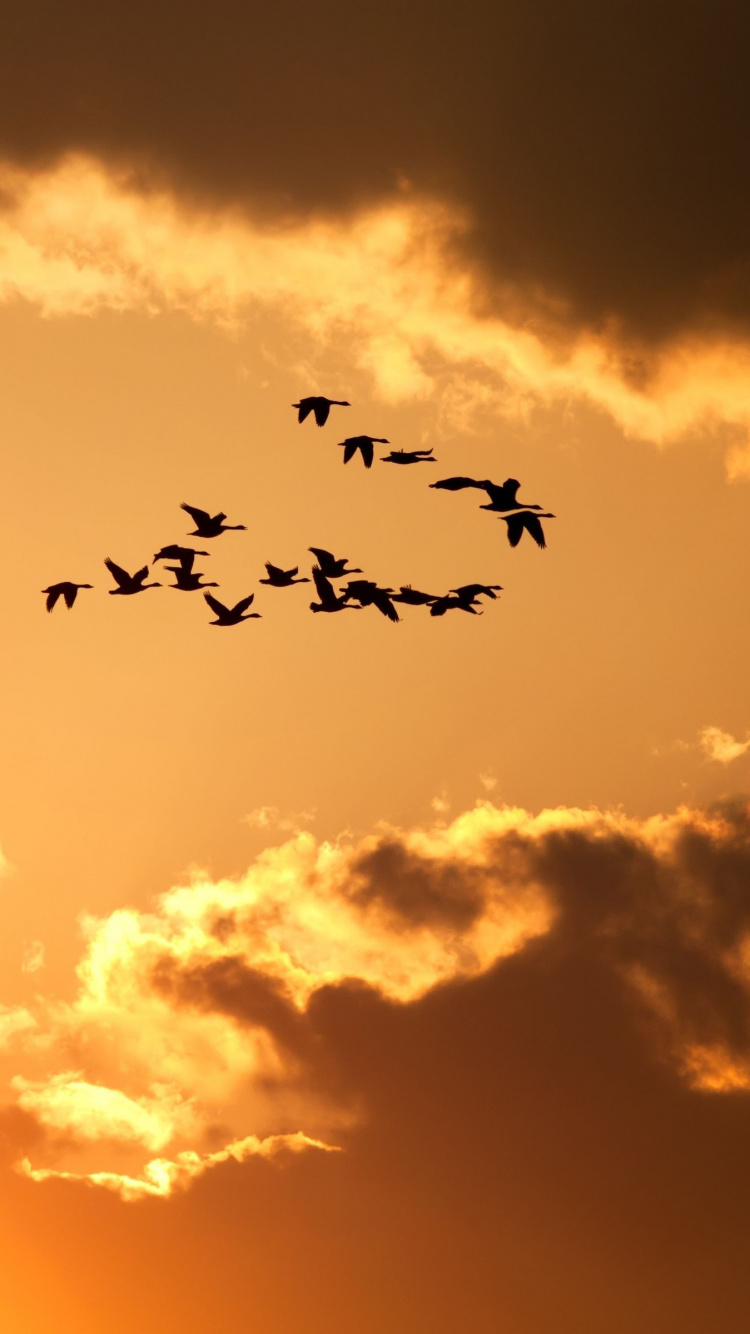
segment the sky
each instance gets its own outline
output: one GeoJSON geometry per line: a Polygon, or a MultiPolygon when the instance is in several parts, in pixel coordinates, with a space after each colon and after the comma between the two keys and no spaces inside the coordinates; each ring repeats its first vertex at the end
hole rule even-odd
{"type": "Polygon", "coordinates": [[[656,1334],[738,1330],[748,1303],[750,1075],[750,715],[747,698],[750,477],[750,256],[746,230],[747,10],[739,6],[549,3],[246,7],[27,3],[10,6],[0,57],[0,415],[3,515],[0,861],[0,1315],[7,1334],[257,1330],[261,1334],[656,1334]],[[264,561],[311,574],[311,546],[327,548],[384,585],[441,593],[472,581],[503,586],[480,614],[312,615],[313,586],[264,588],[264,561]],[[217,630],[199,593],[173,594],[164,565],[151,566],[162,587],[113,602],[105,557],[133,571],[192,530],[183,501],[246,527],[211,540],[198,566],[229,605],[253,592],[260,619],[217,630]],[[454,475],[521,482],[520,496],[544,507],[545,551],[525,536],[514,550],[480,490],[431,490],[428,482],[454,475]],[[437,462],[405,468],[343,460],[339,441],[367,432],[403,449],[432,449],[437,462]],[[316,392],[342,401],[321,430],[291,404],[316,392]],[[61,579],[94,585],[48,615],[41,590],[61,579]]]}

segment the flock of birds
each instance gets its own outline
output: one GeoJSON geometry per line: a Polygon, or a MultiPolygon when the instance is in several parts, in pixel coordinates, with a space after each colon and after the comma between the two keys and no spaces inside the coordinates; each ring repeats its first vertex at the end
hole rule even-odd
{"type": "MultiPolygon", "coordinates": [[[[463,585],[442,595],[429,594],[403,584],[398,591],[364,578],[349,580],[337,593],[333,582],[364,572],[357,567],[347,569],[348,561],[322,548],[310,547],[316,561],[310,573],[319,599],[310,603],[311,611],[330,613],[373,606],[392,622],[401,620],[395,604],[429,607],[430,615],[438,618],[451,609],[477,615],[480,597],[495,599],[502,586],[477,583],[463,585]]],[[[496,514],[506,523],[509,544],[516,548],[525,530],[541,549],[546,545],[541,519],[556,517],[539,505],[516,501],[520,483],[511,477],[501,484],[456,475],[430,484],[433,489],[455,491],[472,488],[484,491],[490,502],[479,507],[496,514]]],[[[215,618],[210,624],[227,627],[261,616],[249,610],[256,594],[250,594],[229,608],[205,589],[220,587],[215,581],[204,581],[203,573],[194,569],[195,558],[209,556],[208,551],[173,543],[156,551],[152,563],[174,561],[164,567],[175,579],[168,587],[185,592],[201,591],[215,618]]],[[[110,595],[131,596],[162,585],[156,581],[148,582],[148,564],[131,574],[108,557],[104,562],[117,587],[109,589],[110,595]]],[[[189,535],[207,541],[230,531],[246,530],[245,524],[227,524],[224,512],[214,515],[191,505],[181,504],[196,526],[189,535]]],[[[325,425],[332,406],[349,407],[349,402],[311,395],[292,405],[297,410],[299,424],[312,414],[319,428],[325,425]]],[[[366,468],[373,466],[375,444],[390,444],[386,439],[363,435],[348,438],[341,443],[345,465],[359,452],[366,468]]],[[[51,612],[60,599],[71,610],[80,590],[94,587],[89,584],[61,581],[44,589],[47,612],[51,612]]],[[[258,582],[278,589],[312,581],[306,576],[299,577],[299,566],[288,569],[266,562],[267,577],[258,582]]],[[[407,450],[399,449],[381,457],[381,461],[405,466],[436,462],[432,449],[407,450]]]]}

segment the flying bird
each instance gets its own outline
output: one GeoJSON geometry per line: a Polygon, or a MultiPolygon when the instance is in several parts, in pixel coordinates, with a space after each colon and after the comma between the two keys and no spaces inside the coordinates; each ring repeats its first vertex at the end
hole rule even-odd
{"type": "Polygon", "coordinates": [[[312,411],[319,427],[324,426],[328,418],[331,406],[337,405],[342,406],[351,406],[347,401],[331,400],[323,396],[307,396],[291,406],[298,409],[298,421],[300,425],[312,411]]]}
{"type": "Polygon", "coordinates": [[[67,609],[73,608],[79,589],[90,589],[94,587],[87,584],[80,584],[69,581],[61,581],[41,591],[47,595],[46,604],[46,612],[51,612],[61,596],[64,600],[67,609]]]}
{"type": "Polygon", "coordinates": [[[311,581],[307,577],[295,578],[298,573],[298,566],[288,570],[277,567],[269,562],[264,562],[268,577],[264,579],[260,579],[258,582],[280,588],[311,581]]]}
{"type": "Polygon", "coordinates": [[[468,595],[459,595],[451,596],[447,595],[435,600],[430,608],[430,615],[434,617],[443,616],[448,610],[457,609],[475,615],[484,614],[474,606],[475,598],[468,595]]]}
{"type": "Polygon", "coordinates": [[[467,598],[474,602],[480,595],[485,595],[495,601],[497,592],[502,591],[502,586],[496,585],[486,585],[478,583],[466,585],[450,590],[450,592],[460,597],[467,598]]]}
{"type": "Polygon", "coordinates": [[[162,560],[177,560],[189,572],[192,568],[196,555],[209,556],[208,552],[185,547],[174,543],[162,547],[154,556],[152,564],[162,560]]]}
{"type": "Polygon", "coordinates": [[[399,593],[390,595],[392,602],[399,602],[408,605],[418,606],[421,605],[429,605],[438,600],[437,595],[431,595],[412,588],[411,585],[401,586],[399,593]]]}
{"type": "Polygon", "coordinates": [[[175,578],[175,583],[167,586],[184,591],[196,591],[210,587],[219,587],[218,583],[214,581],[201,582],[202,578],[202,572],[196,572],[182,565],[177,566],[165,566],[166,570],[174,574],[175,578]]]}
{"type": "Polygon", "coordinates": [[[344,448],[344,456],[343,461],[346,465],[354,456],[359,449],[365,466],[369,470],[373,463],[375,443],[389,443],[387,439],[370,437],[365,435],[348,438],[338,446],[344,448]]]}
{"type": "Polygon", "coordinates": [[[315,548],[308,548],[310,552],[315,555],[321,572],[328,579],[339,578],[352,573],[363,573],[358,567],[346,569],[348,557],[337,559],[327,550],[315,548]]]}
{"type": "Polygon", "coordinates": [[[335,612],[347,609],[361,609],[361,607],[356,607],[347,601],[346,594],[337,596],[331,584],[320,568],[316,566],[311,570],[320,602],[310,602],[310,609],[314,612],[335,612]]]}
{"type": "Polygon", "coordinates": [[[540,519],[556,517],[553,513],[539,513],[521,512],[506,516],[499,516],[502,521],[506,522],[508,538],[511,547],[516,547],[520,541],[524,530],[528,532],[538,547],[545,549],[546,545],[544,533],[540,519]]]}
{"type": "Polygon", "coordinates": [[[521,504],[516,502],[516,495],[521,483],[510,477],[501,485],[485,480],[477,480],[465,477],[448,477],[430,485],[432,489],[444,489],[454,491],[468,488],[483,489],[490,498],[491,504],[479,506],[481,508],[497,512],[526,509],[531,510],[541,510],[542,506],[534,504],[521,504]]]}
{"type": "Polygon", "coordinates": [[[132,575],[107,557],[104,562],[118,586],[114,589],[108,590],[110,595],[133,595],[154,587],[162,587],[160,583],[156,582],[148,584],[144,582],[149,572],[148,566],[143,567],[132,575]]]}
{"type": "Polygon", "coordinates": [[[398,622],[400,618],[391,598],[393,589],[380,589],[377,584],[368,580],[357,580],[348,582],[344,589],[343,595],[345,599],[355,598],[363,608],[372,604],[385,616],[393,622],[398,622]]]}
{"type": "Polygon", "coordinates": [[[202,510],[182,502],[181,508],[189,513],[196,526],[195,531],[190,535],[195,535],[205,539],[216,537],[225,531],[234,530],[246,530],[246,526],[242,524],[234,525],[228,525],[223,522],[227,517],[225,513],[219,513],[213,516],[202,510]]]}
{"type": "Polygon", "coordinates": [[[246,613],[248,607],[252,604],[255,595],[251,594],[238,602],[231,608],[227,607],[210,594],[204,593],[204,599],[218,619],[209,624],[224,626],[232,626],[251,618],[261,618],[259,613],[246,613]]]}
{"type": "Polygon", "coordinates": [[[402,449],[396,450],[392,450],[388,456],[382,456],[381,461],[397,464],[406,465],[424,462],[436,462],[437,460],[432,456],[433,452],[432,448],[428,450],[420,450],[406,451],[402,449]]]}

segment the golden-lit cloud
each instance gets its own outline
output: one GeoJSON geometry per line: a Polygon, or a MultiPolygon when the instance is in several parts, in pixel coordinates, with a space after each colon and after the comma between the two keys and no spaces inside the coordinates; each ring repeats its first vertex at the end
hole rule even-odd
{"type": "MultiPolygon", "coordinates": [[[[336,344],[343,377],[356,370],[371,374],[378,394],[390,402],[433,396],[448,420],[466,422],[482,406],[516,418],[539,406],[584,402],[609,414],[626,433],[664,445],[691,431],[721,429],[728,440],[727,470],[734,479],[750,474],[750,345],[738,334],[711,332],[685,334],[648,349],[631,344],[615,329],[567,325],[561,302],[547,301],[545,318],[520,316],[517,294],[507,299],[507,314],[482,314],[477,278],[460,258],[460,243],[470,226],[470,216],[437,200],[407,192],[348,217],[283,224],[254,223],[238,211],[192,207],[167,192],[140,193],[121,175],[90,158],[72,156],[51,169],[34,172],[5,165],[0,173],[4,204],[0,220],[0,296],[33,301],[45,315],[86,315],[101,310],[176,310],[238,329],[251,310],[269,307],[309,336],[311,359],[325,344],[336,344]]],[[[304,375],[304,356],[296,367],[304,375]]]]}
{"type": "Polygon", "coordinates": [[[16,1103],[44,1131],[44,1160],[22,1169],[36,1181],[58,1174],[115,1189],[126,1199],[168,1194],[220,1162],[287,1147],[336,1147],[336,1135],[359,1119],[356,1090],[345,1093],[323,1070],[316,1020],[316,998],[333,989],[364,986],[390,1006],[409,1007],[443,984],[468,983],[545,936],[605,962],[653,1024],[654,1039],[671,1067],[695,1089],[716,1092],[750,1088],[750,911],[745,890],[750,867],[750,812],[742,805],[635,820],[616,812],[562,808],[533,814],[484,802],[445,825],[407,830],[383,826],[364,838],[327,843],[304,832],[262,853],[242,877],[215,881],[199,874],[161,896],[150,913],[127,909],[84,922],[86,949],[78,969],[79,992],[71,1002],[49,1000],[4,1014],[8,1049],[17,1065],[9,1084],[16,1103]],[[84,1165],[69,1161],[84,1152],[84,1165]]]}
{"type": "Polygon", "coordinates": [[[747,753],[750,748],[750,738],[740,742],[730,734],[714,726],[707,726],[700,732],[699,744],[709,759],[723,764],[727,764],[747,753]]]}

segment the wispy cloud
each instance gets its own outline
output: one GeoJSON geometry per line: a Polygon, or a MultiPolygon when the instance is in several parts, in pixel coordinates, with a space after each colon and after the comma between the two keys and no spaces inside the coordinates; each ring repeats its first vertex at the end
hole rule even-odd
{"type": "Polygon", "coordinates": [[[739,741],[730,734],[714,726],[707,726],[702,729],[699,738],[699,745],[710,760],[725,764],[729,763],[747,753],[750,748],[750,736],[744,741],[739,741]]]}

